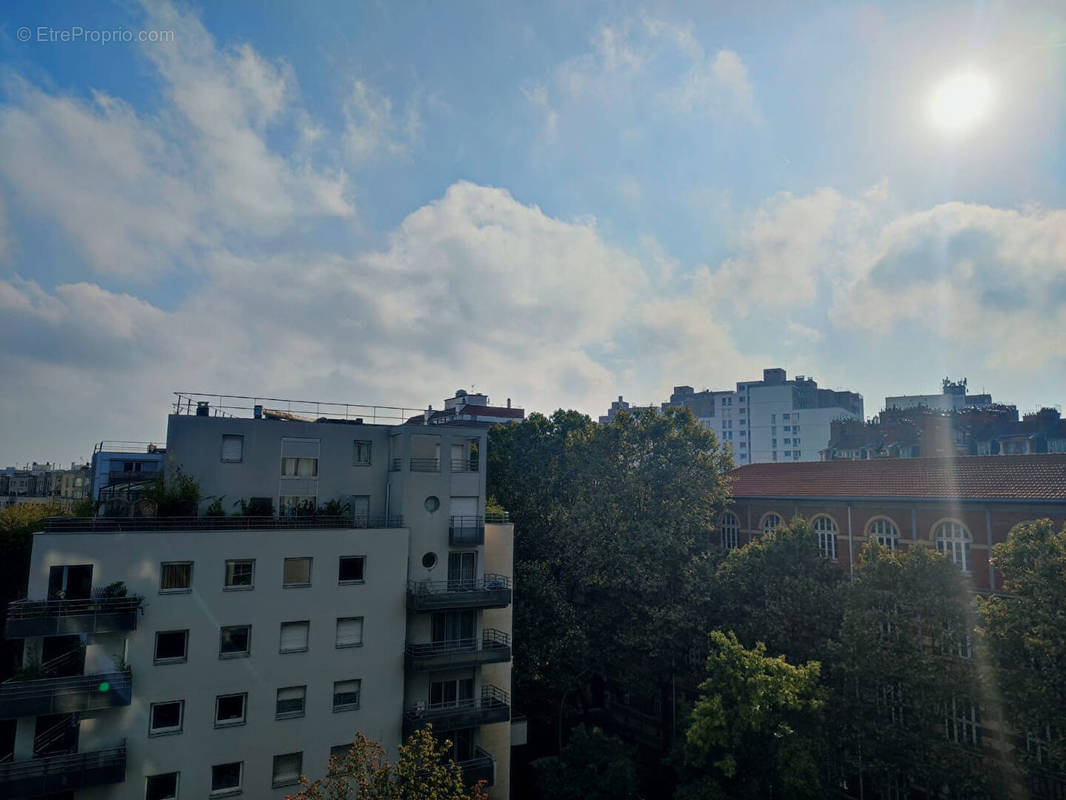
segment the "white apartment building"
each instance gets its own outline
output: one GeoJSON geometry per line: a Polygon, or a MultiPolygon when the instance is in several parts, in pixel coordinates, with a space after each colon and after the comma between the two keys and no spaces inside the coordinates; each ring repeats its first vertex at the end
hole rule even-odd
{"type": "Polygon", "coordinates": [[[23,672],[0,687],[0,718],[17,720],[13,753],[0,762],[0,798],[42,797],[119,800],[229,797],[280,798],[295,791],[299,775],[323,776],[331,751],[348,746],[359,730],[395,754],[403,736],[426,723],[448,738],[468,780],[489,779],[492,799],[509,796],[512,525],[485,519],[486,431],[457,425],[363,424],[362,420],[322,417],[309,421],[256,408],[246,417],[175,413],[169,420],[165,465],[197,479],[202,492],[201,516],[193,519],[130,518],[54,521],[34,537],[27,599],[10,605],[5,636],[24,639],[23,672]],[[244,516],[211,517],[220,510],[244,509],[244,516]]]}
{"type": "Polygon", "coordinates": [[[714,431],[720,442],[731,446],[737,465],[782,461],[818,461],[830,438],[830,423],[836,419],[863,419],[862,396],[854,392],[819,389],[814,379],[801,376],[788,380],[784,369],[775,368],[763,370],[763,381],[737,382],[735,391],[695,391],[689,386],[676,386],[669,402],[662,405],[689,407],[704,425],[714,431]]]}

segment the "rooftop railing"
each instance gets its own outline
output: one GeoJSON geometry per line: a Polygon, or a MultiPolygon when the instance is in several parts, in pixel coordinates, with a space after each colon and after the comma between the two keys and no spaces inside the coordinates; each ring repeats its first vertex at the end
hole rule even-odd
{"type": "Polygon", "coordinates": [[[104,750],[48,756],[25,760],[0,763],[0,800],[39,796],[125,781],[126,763],[126,747],[124,739],[117,747],[104,750]]]}
{"type": "Polygon", "coordinates": [[[358,421],[374,424],[397,424],[424,413],[424,409],[269,397],[186,392],[175,392],[174,413],[182,415],[199,415],[246,418],[254,418],[258,415],[269,416],[271,412],[280,412],[299,421],[342,420],[354,423],[358,421]]]}
{"type": "Polygon", "coordinates": [[[50,532],[96,532],[190,530],[312,529],[358,528],[404,528],[403,516],[392,515],[309,515],[275,517],[269,516],[137,517],[54,517],[46,519],[43,524],[43,530],[50,532]]]}
{"type": "Polygon", "coordinates": [[[135,441],[110,441],[106,440],[98,443],[94,446],[94,453],[106,452],[136,454],[146,454],[160,452],[165,452],[165,442],[135,441]]]}

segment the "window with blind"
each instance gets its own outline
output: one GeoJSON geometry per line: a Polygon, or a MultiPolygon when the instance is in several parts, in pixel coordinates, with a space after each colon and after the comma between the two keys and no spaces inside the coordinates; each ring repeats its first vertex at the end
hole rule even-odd
{"type": "Polygon", "coordinates": [[[294,557],[284,559],[283,574],[283,586],[288,587],[309,586],[311,582],[311,571],[312,557],[294,557]]]}
{"type": "Polygon", "coordinates": [[[282,719],[301,717],[305,715],[306,686],[281,687],[277,690],[276,709],[276,719],[282,719]]]}
{"type": "Polygon", "coordinates": [[[281,653],[303,652],[308,650],[309,636],[309,621],[292,621],[281,623],[279,649],[281,653]]]}
{"type": "Polygon", "coordinates": [[[243,453],[244,435],[223,435],[222,440],[221,461],[228,463],[240,463],[243,459],[243,453]]]}
{"type": "Polygon", "coordinates": [[[161,578],[160,593],[181,593],[191,591],[191,575],[193,562],[163,562],[161,566],[161,578]]]}
{"type": "Polygon", "coordinates": [[[361,685],[361,680],[356,679],[354,680],[339,681],[334,683],[333,708],[334,711],[354,710],[359,708],[361,685]]]}
{"type": "Polygon", "coordinates": [[[273,762],[273,769],[272,786],[275,788],[290,785],[298,784],[302,768],[302,752],[274,755],[273,762]]]}
{"type": "Polygon", "coordinates": [[[346,618],[338,618],[336,630],[336,648],[361,646],[363,642],[363,617],[350,617],[346,618]]]}

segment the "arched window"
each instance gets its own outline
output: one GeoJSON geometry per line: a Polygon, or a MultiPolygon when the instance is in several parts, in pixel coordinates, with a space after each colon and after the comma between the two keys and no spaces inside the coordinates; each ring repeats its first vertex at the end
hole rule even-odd
{"type": "Polygon", "coordinates": [[[819,515],[813,521],[813,528],[818,533],[819,547],[822,555],[827,558],[835,560],[837,556],[836,544],[837,532],[837,527],[835,522],[830,517],[823,515],[819,515]]]}
{"type": "Polygon", "coordinates": [[[721,516],[719,522],[719,528],[721,536],[721,542],[723,549],[730,550],[739,547],[739,533],[740,525],[739,520],[735,513],[726,510],[721,516]]]}
{"type": "Polygon", "coordinates": [[[889,550],[897,550],[899,543],[899,532],[895,524],[889,519],[885,517],[879,517],[870,521],[867,530],[867,537],[876,541],[889,550]]]}
{"type": "Polygon", "coordinates": [[[970,553],[972,538],[969,532],[963,524],[952,520],[939,523],[936,527],[934,536],[936,549],[960,567],[964,573],[970,573],[970,553]]]}
{"type": "Polygon", "coordinates": [[[769,534],[784,523],[782,519],[778,514],[772,512],[764,515],[762,522],[762,530],[764,534],[769,534]]]}

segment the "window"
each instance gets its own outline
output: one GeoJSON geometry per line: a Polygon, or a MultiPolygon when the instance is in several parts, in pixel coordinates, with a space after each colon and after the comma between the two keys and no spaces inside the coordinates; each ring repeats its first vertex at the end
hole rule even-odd
{"type": "Polygon", "coordinates": [[[368,441],[355,440],[353,451],[353,466],[371,465],[372,442],[368,441]]]}
{"type": "Polygon", "coordinates": [[[777,513],[768,513],[763,517],[762,526],[763,533],[766,534],[770,533],[782,525],[782,519],[777,513]]]}
{"type": "Polygon", "coordinates": [[[283,653],[304,652],[308,650],[309,634],[309,621],[281,622],[279,651],[283,653]]]}
{"type": "Polygon", "coordinates": [[[150,709],[150,726],[149,735],[153,736],[177,733],[181,733],[183,721],[183,701],[178,700],[151,704],[150,709]]]}
{"type": "Polygon", "coordinates": [[[342,556],[339,560],[339,584],[364,582],[365,564],[365,556],[342,556]]]}
{"type": "Polygon", "coordinates": [[[240,794],[242,784],[243,762],[232,762],[212,766],[211,797],[219,797],[240,794]]]}
{"type": "Polygon", "coordinates": [[[277,690],[276,707],[276,719],[303,717],[305,712],[306,686],[281,687],[277,690]]]}
{"type": "Polygon", "coordinates": [[[330,758],[344,760],[354,745],[350,744],[340,744],[342,745],[337,745],[330,748],[330,758]]]}
{"type": "Polygon", "coordinates": [[[243,459],[243,453],[244,435],[223,435],[222,440],[221,461],[228,463],[240,463],[243,459]]]}
{"type": "Polygon", "coordinates": [[[175,800],[178,796],[178,772],[171,772],[162,774],[147,776],[146,783],[145,800],[175,800]]]}
{"type": "Polygon", "coordinates": [[[979,721],[977,707],[967,699],[953,697],[947,708],[945,722],[946,739],[955,743],[975,746],[980,744],[979,729],[979,721]]]}
{"type": "Polygon", "coordinates": [[[333,708],[334,712],[358,709],[360,700],[361,680],[356,679],[354,680],[339,681],[334,683],[333,700],[333,708]]]}
{"type": "Polygon", "coordinates": [[[783,421],[789,421],[790,419],[790,413],[783,413],[782,417],[783,421]]]}
{"type": "Polygon", "coordinates": [[[729,550],[739,547],[739,520],[735,513],[727,511],[722,514],[719,525],[721,536],[721,542],[723,549],[729,550]]]}
{"type": "Polygon", "coordinates": [[[227,658],[246,657],[250,655],[250,639],[251,625],[240,625],[238,626],[225,626],[220,629],[220,641],[219,658],[227,658]]]}
{"type": "Polygon", "coordinates": [[[363,642],[363,617],[350,617],[348,618],[338,618],[336,629],[336,647],[341,648],[346,647],[361,646],[363,642]]]}
{"type": "Polygon", "coordinates": [[[298,752],[273,756],[273,769],[272,786],[275,788],[299,783],[300,775],[302,771],[302,752],[298,752]]]}
{"type": "Polygon", "coordinates": [[[836,545],[837,533],[837,527],[835,522],[828,516],[822,515],[815,518],[813,522],[813,527],[818,535],[819,547],[821,554],[828,559],[835,560],[837,557],[837,549],[836,545]]]}
{"type": "Polygon", "coordinates": [[[873,520],[869,523],[867,536],[890,550],[897,550],[899,546],[899,534],[898,530],[893,522],[887,518],[881,517],[873,520]]]}
{"type": "Polygon", "coordinates": [[[792,456],[792,452],[791,450],[788,450],[784,451],[784,457],[787,458],[791,458],[792,456]]]}
{"type": "Polygon", "coordinates": [[[155,654],[154,659],[155,663],[174,663],[187,661],[188,630],[157,632],[155,642],[155,654]]]}
{"type": "Polygon", "coordinates": [[[283,574],[283,586],[288,587],[292,587],[309,586],[311,582],[311,573],[312,557],[294,557],[284,559],[283,574]]]}
{"type": "Polygon", "coordinates": [[[239,560],[226,560],[225,565],[225,589],[250,589],[254,587],[254,575],[255,559],[241,559],[239,560]]]}
{"type": "Polygon", "coordinates": [[[216,697],[216,706],[215,727],[222,727],[245,724],[246,718],[246,693],[236,693],[238,694],[220,695],[216,697]]]}
{"type": "Polygon", "coordinates": [[[307,458],[285,457],[282,460],[282,477],[295,477],[306,478],[317,477],[318,473],[318,458],[307,458]]]}
{"type": "Polygon", "coordinates": [[[971,537],[965,526],[958,522],[952,521],[945,521],[936,526],[935,533],[935,543],[936,549],[961,568],[964,573],[970,573],[970,553],[971,537]]]}
{"type": "Polygon", "coordinates": [[[430,709],[451,708],[469,706],[473,699],[473,678],[468,678],[432,682],[430,686],[430,709]]]}
{"type": "Polygon", "coordinates": [[[163,562],[161,566],[161,576],[160,593],[183,593],[191,591],[191,578],[193,562],[163,562]]]}

